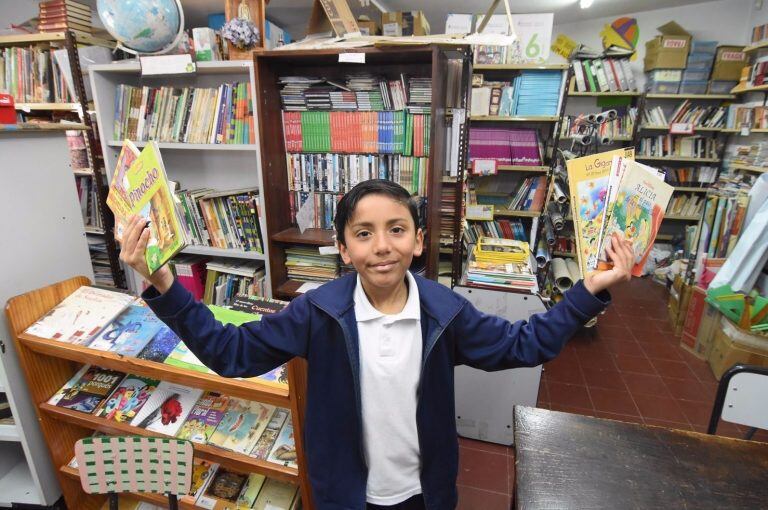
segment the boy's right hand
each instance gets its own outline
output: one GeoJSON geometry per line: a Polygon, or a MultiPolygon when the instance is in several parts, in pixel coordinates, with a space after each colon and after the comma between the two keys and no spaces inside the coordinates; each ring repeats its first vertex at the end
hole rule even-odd
{"type": "Polygon", "coordinates": [[[141,216],[135,215],[130,218],[124,231],[121,246],[120,259],[129,266],[136,271],[146,280],[155,287],[160,294],[165,293],[171,286],[174,280],[173,274],[168,266],[164,265],[157,270],[154,274],[150,275],[145,256],[145,252],[149,239],[150,229],[146,228],[147,220],[141,216]]]}

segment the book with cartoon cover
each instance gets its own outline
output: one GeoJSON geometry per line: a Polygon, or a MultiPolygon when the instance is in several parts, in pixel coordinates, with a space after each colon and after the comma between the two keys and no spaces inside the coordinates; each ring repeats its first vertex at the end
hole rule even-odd
{"type": "Polygon", "coordinates": [[[170,354],[182,340],[169,328],[164,323],[160,329],[151,340],[138,355],[137,357],[143,359],[160,363],[163,363],[170,354]]]}
{"type": "Polygon", "coordinates": [[[292,420],[286,420],[273,446],[267,459],[268,461],[284,465],[290,467],[297,467],[296,461],[297,457],[294,440],[292,420]]]}
{"type": "Polygon", "coordinates": [[[254,447],[249,454],[249,456],[260,459],[266,460],[285,422],[290,419],[290,410],[283,408],[277,408],[273,414],[267,426],[256,443],[254,447]]]}
{"type": "Polygon", "coordinates": [[[204,393],[192,409],[189,415],[177,434],[177,438],[190,440],[194,442],[205,444],[211,436],[227,412],[230,398],[219,393],[209,391],[204,393]]]}
{"type": "Polygon", "coordinates": [[[124,377],[125,373],[90,366],[80,378],[68,387],[54,405],[87,413],[93,413],[100,403],[108,397],[119,384],[124,377]]]}
{"type": "Polygon", "coordinates": [[[299,486],[271,478],[266,480],[252,508],[256,510],[290,510],[297,496],[299,486]]]}
{"type": "Polygon", "coordinates": [[[232,398],[227,412],[210,438],[208,443],[244,454],[250,453],[264,430],[268,424],[275,409],[275,406],[252,401],[232,398]]]}
{"type": "Polygon", "coordinates": [[[132,420],[131,425],[174,437],[201,395],[203,390],[163,381],[157,387],[145,404],[132,420]]]}
{"type": "Polygon", "coordinates": [[[126,309],[95,338],[90,342],[89,347],[93,349],[109,351],[128,356],[137,356],[158,332],[163,325],[159,318],[146,306],[142,304],[132,304],[126,309]]]}
{"type": "Polygon", "coordinates": [[[136,147],[134,143],[126,139],[120,151],[110,185],[106,202],[109,208],[113,211],[115,220],[114,233],[116,240],[121,241],[124,230],[125,230],[127,221],[131,213],[129,206],[129,202],[128,195],[126,190],[129,184],[126,179],[126,174],[130,166],[140,156],[140,150],[136,147]]]}
{"type": "Polygon", "coordinates": [[[216,471],[207,487],[197,500],[196,505],[207,510],[233,510],[241,507],[237,505],[238,500],[248,481],[249,474],[239,472],[220,466],[216,471]]]}
{"type": "Polygon", "coordinates": [[[180,341],[170,354],[166,358],[163,363],[177,367],[204,373],[213,373],[209,368],[202,363],[189,349],[183,341],[180,341]]]}
{"type": "Polygon", "coordinates": [[[157,388],[160,380],[129,374],[122,380],[118,386],[112,393],[95,411],[93,415],[120,422],[125,422],[129,423],[149,398],[153,391],[157,388]]]}

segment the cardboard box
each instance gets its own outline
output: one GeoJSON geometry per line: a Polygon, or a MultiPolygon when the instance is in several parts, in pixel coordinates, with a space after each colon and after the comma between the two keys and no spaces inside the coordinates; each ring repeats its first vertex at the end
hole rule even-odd
{"type": "Polygon", "coordinates": [[[685,349],[701,359],[707,359],[698,347],[698,335],[703,317],[704,317],[704,312],[709,305],[705,302],[706,294],[706,290],[698,286],[694,286],[691,292],[687,309],[685,316],[680,345],[685,349]]]}
{"type": "Polygon", "coordinates": [[[663,35],[657,36],[646,43],[646,53],[644,63],[644,70],[647,71],[655,69],[684,69],[686,66],[687,57],[690,50],[691,42],[691,35],[679,25],[674,22],[670,22],[656,29],[663,35]]]}
{"type": "Polygon", "coordinates": [[[708,91],[709,94],[730,94],[732,89],[738,85],[738,81],[713,81],[715,80],[709,82],[708,91]]]}
{"type": "Polygon", "coordinates": [[[764,335],[758,335],[739,329],[725,317],[721,317],[720,327],[716,330],[711,350],[708,357],[708,362],[716,379],[719,380],[726,371],[735,365],[740,363],[768,367],[768,337],[764,335]]]}
{"type": "Polygon", "coordinates": [[[749,65],[747,54],[743,50],[744,46],[718,46],[712,73],[712,80],[719,80],[730,81],[739,80],[743,68],[749,65]]]}
{"type": "Polygon", "coordinates": [[[358,18],[357,23],[359,29],[362,35],[372,36],[373,35],[379,35],[380,33],[378,24],[374,21],[368,19],[358,18]]]}
{"type": "Polygon", "coordinates": [[[668,303],[668,314],[671,326],[674,331],[675,336],[680,336],[682,332],[685,320],[691,293],[691,288],[688,284],[684,282],[681,276],[677,275],[670,290],[670,295],[668,303]]]}
{"type": "Polygon", "coordinates": [[[386,36],[422,36],[430,34],[430,26],[423,12],[421,11],[402,11],[398,12],[388,12],[382,13],[381,26],[382,24],[382,34],[386,36]]]}

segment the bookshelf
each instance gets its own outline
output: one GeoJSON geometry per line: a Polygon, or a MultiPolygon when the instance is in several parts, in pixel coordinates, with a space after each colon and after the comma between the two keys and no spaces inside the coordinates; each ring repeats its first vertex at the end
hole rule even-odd
{"type": "MultiPolygon", "coordinates": [[[[234,249],[224,249],[192,244],[184,249],[182,253],[231,259],[268,261],[269,249],[265,242],[266,223],[264,195],[268,192],[259,169],[259,144],[227,144],[158,142],[162,158],[169,179],[179,183],[179,189],[208,188],[219,191],[253,187],[259,189],[260,230],[262,237],[264,253],[234,249]]],[[[101,147],[104,154],[107,173],[110,182],[123,142],[115,137],[115,101],[120,85],[159,87],[178,87],[213,88],[225,83],[248,83],[253,95],[256,89],[253,63],[249,61],[196,62],[196,72],[186,75],[142,77],[140,64],[133,60],[90,66],[90,78],[99,122],[101,147]]],[[[135,294],[142,290],[142,278],[126,267],[129,287],[135,294]]],[[[267,289],[271,289],[269,264],[265,264],[267,289]]],[[[133,141],[140,149],[147,145],[145,141],[133,141]]]]}
{"type": "MultiPolygon", "coordinates": [[[[107,193],[102,154],[96,140],[93,124],[88,109],[86,93],[78,50],[78,45],[93,45],[107,47],[114,47],[109,41],[89,36],[79,36],[69,31],[61,32],[0,36],[0,48],[16,47],[44,49],[50,53],[50,72],[53,68],[53,58],[52,53],[54,49],[66,49],[74,93],[74,102],[35,102],[15,101],[15,110],[20,113],[33,113],[36,117],[48,113],[52,117],[49,122],[24,122],[12,127],[2,127],[3,131],[17,130],[22,131],[52,131],[79,130],[83,131],[86,151],[91,173],[79,175],[90,179],[96,193],[97,209],[96,214],[105,232],[111,232],[114,221],[113,216],[106,206],[107,193]],[[75,123],[53,122],[61,118],[76,119],[75,123]]],[[[124,274],[119,263],[117,246],[112,236],[90,230],[87,234],[102,236],[108,265],[112,281],[101,281],[102,284],[123,288],[125,284],[124,274]]],[[[93,267],[97,269],[101,264],[97,259],[101,257],[98,250],[91,253],[93,267]]],[[[59,96],[52,94],[53,99],[59,96]]]]}
{"type": "Polygon", "coordinates": [[[444,186],[459,186],[452,183],[443,184],[447,138],[446,120],[450,117],[450,109],[445,107],[449,60],[463,59],[468,51],[465,47],[447,48],[435,46],[416,46],[404,48],[364,48],[351,50],[362,54],[365,64],[339,63],[339,54],[349,50],[334,49],[285,51],[269,51],[256,54],[254,59],[256,76],[259,87],[256,98],[260,107],[257,115],[260,131],[271,135],[259,138],[261,165],[265,182],[269,182],[269,193],[265,193],[265,205],[270,214],[267,230],[272,293],[276,298],[289,299],[296,296],[301,282],[289,279],[285,264],[287,248],[293,246],[316,247],[333,245],[332,230],[308,229],[302,233],[292,222],[290,204],[291,192],[287,170],[285,139],[283,135],[283,117],[279,78],[283,76],[310,76],[321,77],[342,83],[350,74],[369,74],[399,80],[401,73],[410,78],[430,78],[432,94],[430,113],[430,156],[427,167],[425,195],[427,199],[425,253],[422,257],[426,277],[437,279],[440,252],[440,202],[444,186]]]}
{"type": "MultiPolygon", "coordinates": [[[[288,363],[288,390],[248,380],[222,378],[216,375],[200,373],[164,364],[40,338],[24,333],[25,329],[79,287],[91,284],[86,277],[75,277],[32,291],[9,300],[7,311],[9,323],[41,428],[46,439],[62,490],[68,507],[86,510],[99,509],[105,500],[105,496],[89,495],[82,490],[77,472],[66,466],[73,455],[75,441],[97,431],[115,435],[157,435],[150,431],[76,411],[48,404],[48,400],[77,370],[81,364],[91,364],[128,373],[148,376],[158,379],[288,408],[292,414],[299,469],[287,467],[208,445],[194,443],[195,456],[235,470],[257,473],[298,485],[305,509],[313,508],[304,457],[302,428],[303,416],[303,401],[306,388],[304,361],[296,359],[288,363]]],[[[187,503],[183,508],[195,508],[187,503]]]]}

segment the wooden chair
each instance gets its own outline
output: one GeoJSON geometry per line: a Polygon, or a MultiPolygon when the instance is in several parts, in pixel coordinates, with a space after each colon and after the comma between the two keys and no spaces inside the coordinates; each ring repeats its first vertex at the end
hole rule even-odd
{"type": "Polygon", "coordinates": [[[768,368],[737,364],[724,373],[720,381],[707,432],[709,434],[715,434],[720,419],[733,423],[744,425],[750,427],[745,439],[751,439],[757,429],[768,429],[768,374],[768,368]]]}
{"type": "Polygon", "coordinates": [[[130,436],[121,437],[111,436],[81,438],[75,445],[75,452],[83,490],[89,494],[105,494],[109,496],[110,510],[118,510],[118,494],[122,492],[163,494],[168,496],[170,510],[178,510],[177,496],[186,494],[190,491],[193,466],[193,447],[189,441],[169,438],[130,436]]]}

